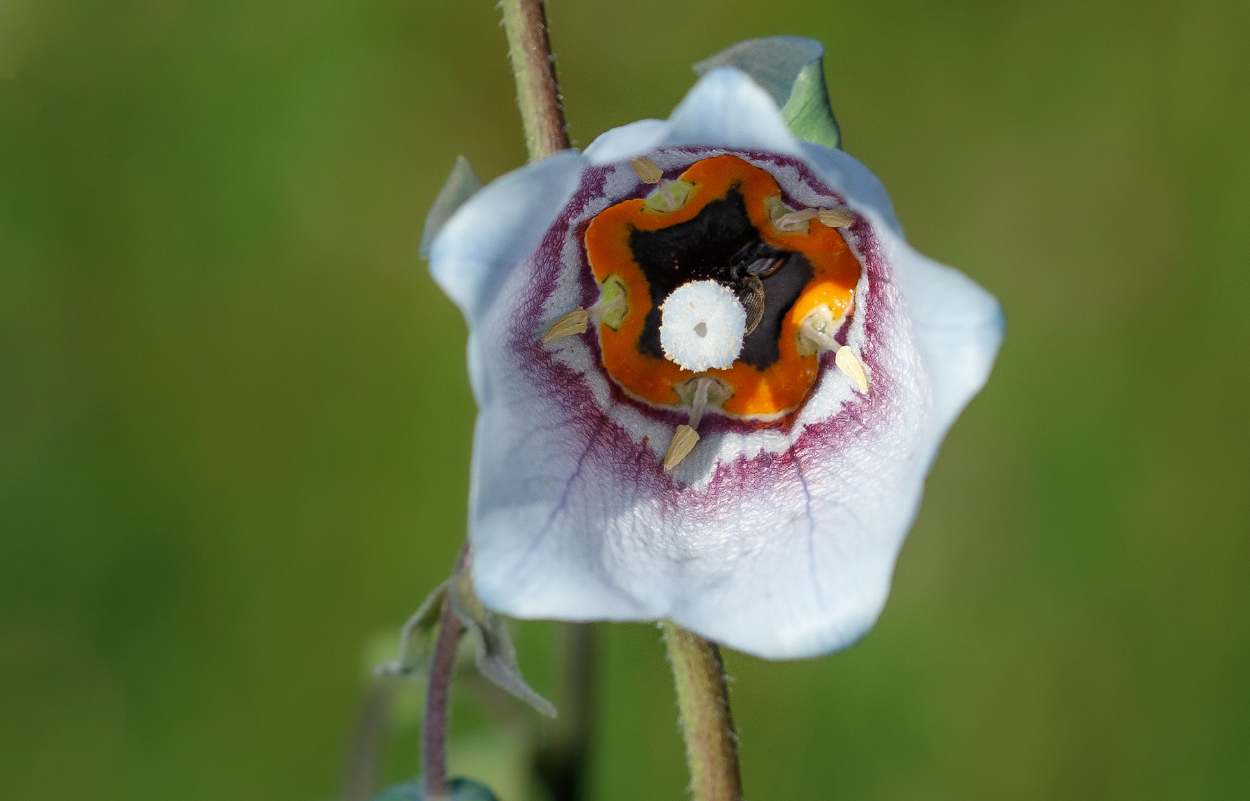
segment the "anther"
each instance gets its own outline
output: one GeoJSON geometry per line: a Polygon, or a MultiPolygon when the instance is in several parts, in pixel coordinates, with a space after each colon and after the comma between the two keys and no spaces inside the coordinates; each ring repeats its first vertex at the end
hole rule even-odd
{"type": "Polygon", "coordinates": [[[838,368],[853,381],[862,394],[867,394],[869,385],[867,377],[862,364],[849,347],[842,346],[835,352],[835,363],[838,368]]]}
{"type": "Polygon", "coordinates": [[[636,156],[629,160],[629,164],[642,182],[656,186],[656,190],[646,199],[644,207],[652,211],[658,211],[662,214],[679,209],[695,187],[685,181],[664,181],[664,171],[646,156],[636,156]]]}
{"type": "MultiPolygon", "coordinates": [[[[813,312],[803,322],[799,334],[821,350],[834,352],[836,367],[850,379],[861,393],[868,394],[869,384],[865,369],[859,359],[849,347],[840,344],[832,336],[816,327],[816,320],[822,316],[817,312],[813,312]]],[[[829,317],[827,308],[825,318],[829,317]]]]}
{"type": "Polygon", "coordinates": [[[662,172],[658,166],[653,162],[645,157],[639,156],[630,160],[630,164],[638,176],[644,183],[651,184],[658,184],[662,178],[662,172]]]}
{"type": "Polygon", "coordinates": [[[848,226],[852,223],[853,219],[849,213],[840,209],[828,208],[821,208],[818,212],[818,218],[821,223],[830,228],[840,228],[848,226]]]}
{"type": "Polygon", "coordinates": [[[563,337],[584,333],[588,328],[589,314],[585,309],[578,308],[557,320],[547,331],[542,339],[544,344],[563,337]]]}
{"type": "Polygon", "coordinates": [[[669,472],[681,462],[691,451],[700,438],[694,428],[688,425],[678,425],[664,459],[664,471],[669,472]]]}
{"type": "Polygon", "coordinates": [[[638,176],[644,183],[657,186],[656,190],[646,199],[644,207],[654,212],[669,213],[681,207],[687,201],[693,186],[682,180],[670,181],[664,179],[662,170],[652,161],[644,156],[632,158],[629,163],[638,176]]]}
{"type": "Polygon", "coordinates": [[[772,221],[775,228],[779,231],[789,233],[799,232],[808,230],[810,220],[818,216],[818,209],[807,208],[782,214],[772,221]]]}
{"type": "Polygon", "coordinates": [[[675,387],[683,401],[689,403],[691,408],[688,424],[679,426],[675,433],[665,458],[664,467],[665,471],[669,471],[683,460],[691,451],[699,440],[697,429],[706,410],[713,401],[711,390],[719,388],[716,403],[721,403],[729,393],[719,380],[709,376],[699,376],[679,387],[675,387]]]}

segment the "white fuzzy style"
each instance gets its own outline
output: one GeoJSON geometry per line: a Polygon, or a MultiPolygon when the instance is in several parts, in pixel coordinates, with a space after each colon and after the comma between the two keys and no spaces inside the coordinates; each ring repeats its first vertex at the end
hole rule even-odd
{"type": "MultiPolygon", "coordinates": [[[[644,120],[604,133],[581,154],[568,151],[517,170],[482,189],[455,213],[433,243],[430,271],[469,320],[469,373],[478,407],[471,478],[469,535],[474,548],[474,586],[488,607],[517,617],[575,620],[645,620],[665,617],[731,648],[773,659],[810,657],[846,647],[867,632],[885,604],[896,557],[918,508],[925,476],[946,431],[989,375],[1004,329],[995,298],[957,271],[927,259],[907,245],[884,187],[863,165],[845,153],[794,139],[769,95],[740,70],[725,66],[705,74],[667,121],[644,120]],[[532,298],[535,251],[591,166],[611,165],[603,194],[618,198],[639,182],[626,161],[645,154],[664,170],[677,169],[718,152],[731,152],[769,170],[791,198],[806,205],[847,207],[872,233],[868,239],[845,235],[862,262],[871,250],[886,275],[869,293],[867,270],[856,290],[857,308],[845,331],[846,344],[866,363],[874,387],[865,398],[826,359],[817,384],[788,430],[707,431],[691,454],[669,475],[660,466],[674,425],[622,401],[581,336],[557,340],[546,351],[571,377],[568,388],[536,383],[517,342],[519,312],[532,298]],[[805,164],[834,194],[806,182],[795,168],[767,163],[745,151],[780,154],[805,164]],[[838,436],[827,442],[810,433],[838,418],[838,436]],[[736,471],[733,482],[715,480],[724,470],[736,471]],[[616,459],[621,448],[633,448],[631,461],[616,459]],[[865,311],[876,320],[870,341],[865,311]]],[[[523,335],[536,343],[548,325],[580,304],[581,246],[574,236],[564,240],[560,278],[523,335]]],[[[613,202],[594,198],[577,212],[574,228],[613,202]]]]}
{"type": "Polygon", "coordinates": [[[661,305],[660,343],[667,359],[687,370],[700,372],[713,368],[728,370],[741,352],[746,326],[746,312],[733,291],[712,279],[686,283],[673,291],[661,305]]]}

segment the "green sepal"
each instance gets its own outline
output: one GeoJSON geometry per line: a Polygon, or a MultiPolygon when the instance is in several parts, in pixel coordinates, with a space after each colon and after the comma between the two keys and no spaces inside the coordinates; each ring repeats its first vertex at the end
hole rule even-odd
{"type": "Polygon", "coordinates": [[[419,608],[407,621],[401,631],[397,659],[378,665],[374,671],[376,675],[400,675],[417,680],[427,680],[438,634],[443,601],[448,591],[450,580],[438,586],[425,600],[419,608]]]}
{"type": "MultiPolygon", "coordinates": [[[[458,777],[447,780],[448,795],[443,797],[444,801],[499,801],[494,793],[486,785],[464,778],[458,777]]],[[[418,779],[390,787],[374,798],[373,801],[425,801],[426,797],[423,780],[418,779]]]]}
{"type": "Polygon", "coordinates": [[[831,108],[823,68],[824,46],[816,40],[802,37],[777,36],[743,41],[695,64],[694,71],[700,75],[719,66],[733,66],[743,70],[771,95],[781,110],[783,118],[795,137],[833,148],[841,148],[840,130],[831,108]]]}
{"type": "Polygon", "coordinates": [[[456,210],[484,185],[475,173],[464,156],[458,156],[455,164],[448,178],[439,192],[426,218],[419,251],[421,257],[428,258],[433,241],[443,226],[456,210]]]}
{"type": "Polygon", "coordinates": [[[554,706],[530,687],[525,681],[517,663],[515,650],[505,622],[501,617],[485,607],[473,591],[469,570],[455,574],[448,584],[448,596],[454,613],[472,637],[476,648],[476,666],[483,676],[518,699],[525,702],[544,715],[556,717],[557,712],[554,706]]]}
{"type": "Polygon", "coordinates": [[[397,659],[376,666],[375,675],[400,675],[419,681],[428,679],[440,626],[442,610],[445,602],[451,604],[451,610],[474,641],[476,667],[484,677],[510,694],[547,716],[555,717],[557,712],[554,706],[530,687],[524,680],[516,660],[516,652],[504,620],[483,605],[472,589],[470,569],[462,565],[453,576],[435,589],[402,627],[397,659]]]}

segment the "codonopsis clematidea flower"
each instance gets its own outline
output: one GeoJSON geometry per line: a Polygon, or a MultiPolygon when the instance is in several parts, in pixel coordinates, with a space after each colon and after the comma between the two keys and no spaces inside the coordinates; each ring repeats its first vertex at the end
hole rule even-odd
{"type": "Polygon", "coordinates": [[[467,317],[469,373],[478,407],[469,509],[475,588],[488,607],[517,617],[577,620],[646,620],[666,617],[712,640],[768,659],[814,656],[849,645],[869,630],[885,603],[897,554],[917,511],[926,474],[948,427],[987,377],[1003,332],[997,301],[964,275],[916,253],[906,242],[882,184],[845,152],[795,137],[770,93],[743,71],[726,65],[707,72],[667,121],[645,120],[606,132],[581,153],[566,151],[506,175],[472,196],[443,226],[430,250],[432,275],[467,317]]]}

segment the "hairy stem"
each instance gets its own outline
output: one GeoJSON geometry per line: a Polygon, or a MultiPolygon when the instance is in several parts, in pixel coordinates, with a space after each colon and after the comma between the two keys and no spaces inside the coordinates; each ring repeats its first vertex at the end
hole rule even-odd
{"type": "MultiPolygon", "coordinates": [[[[447,797],[446,749],[450,694],[458,643],[464,627],[453,610],[450,597],[445,597],[440,615],[439,630],[430,667],[422,734],[422,769],[425,785],[425,798],[430,801],[447,797]]],[[[471,557],[470,545],[466,543],[458,556],[455,574],[464,569],[471,557]]]]}
{"type": "Polygon", "coordinates": [[[452,610],[450,601],[445,599],[440,619],[440,628],[430,672],[424,716],[422,757],[427,800],[447,797],[446,748],[449,699],[457,645],[463,626],[452,610]]]}
{"type": "Polygon", "coordinates": [[[668,656],[674,676],[681,724],[686,746],[688,764],[691,776],[691,790],[694,801],[742,801],[742,790],[738,760],[737,741],[733,726],[722,660],[716,644],[665,620],[662,625],[668,656]]]}
{"type": "Polygon", "coordinates": [[[517,99],[521,114],[529,160],[534,161],[570,147],[545,17],[543,0],[503,0],[500,4],[509,47],[509,55],[517,87],[517,99]]]}

